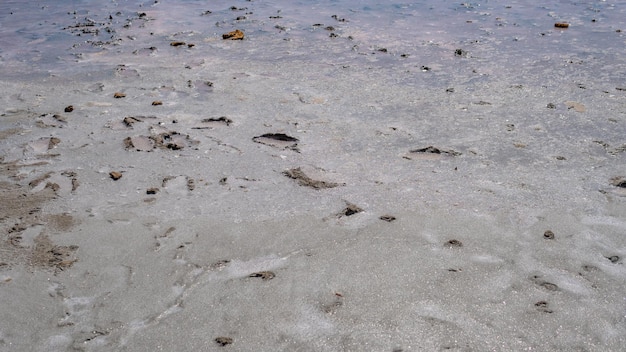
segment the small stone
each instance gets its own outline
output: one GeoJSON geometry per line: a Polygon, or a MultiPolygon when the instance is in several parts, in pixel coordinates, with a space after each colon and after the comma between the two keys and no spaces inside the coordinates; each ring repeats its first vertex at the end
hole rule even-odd
{"type": "Polygon", "coordinates": [[[133,124],[137,122],[141,122],[141,120],[131,116],[130,116],[123,118],[123,123],[128,127],[132,127],[133,124]]]}
{"type": "Polygon", "coordinates": [[[159,100],[154,100],[156,101],[153,101],[151,105],[154,106],[158,106],[163,105],[163,102],[159,100]]]}
{"type": "Polygon", "coordinates": [[[538,311],[546,313],[553,313],[553,311],[552,310],[548,308],[548,302],[546,301],[539,301],[534,304],[538,311]]]}
{"type": "Polygon", "coordinates": [[[159,192],[159,188],[153,187],[152,188],[148,188],[146,192],[146,194],[153,195],[159,192]]]}
{"type": "Polygon", "coordinates": [[[216,342],[216,343],[222,346],[226,346],[231,344],[233,343],[233,339],[229,337],[218,337],[213,340],[216,342]]]}
{"type": "Polygon", "coordinates": [[[354,204],[350,203],[347,203],[347,207],[337,215],[342,216],[351,216],[355,214],[359,213],[363,211],[363,209],[354,204]]]}
{"type": "Polygon", "coordinates": [[[260,272],[256,272],[249,275],[249,277],[260,277],[261,279],[265,281],[273,279],[275,276],[275,274],[271,271],[262,271],[260,272]]]}
{"type": "Polygon", "coordinates": [[[237,29],[237,30],[226,33],[222,35],[223,39],[238,40],[243,40],[244,38],[244,34],[241,30],[237,29]]]}
{"type": "Polygon", "coordinates": [[[464,57],[466,57],[468,53],[466,53],[468,52],[462,49],[456,49],[455,52],[455,56],[464,57]]]}
{"type": "Polygon", "coordinates": [[[384,216],[380,216],[379,219],[387,222],[391,222],[397,219],[395,217],[391,215],[382,215],[384,216]]]}
{"type": "Polygon", "coordinates": [[[455,247],[458,248],[462,247],[463,245],[461,241],[454,239],[447,241],[444,245],[451,248],[455,247]]]}
{"type": "Polygon", "coordinates": [[[73,111],[74,109],[75,108],[71,105],[70,105],[66,107],[65,107],[64,111],[67,113],[69,113],[73,111]]]}
{"type": "Polygon", "coordinates": [[[61,141],[60,139],[55,137],[51,137],[49,140],[48,147],[48,149],[52,149],[56,147],[61,141]]]}
{"type": "Polygon", "coordinates": [[[175,41],[170,43],[170,46],[176,47],[186,45],[186,43],[181,41],[175,41]]]}
{"type": "Polygon", "coordinates": [[[117,99],[126,97],[126,94],[119,92],[115,92],[113,96],[113,97],[117,99]]]}
{"type": "Polygon", "coordinates": [[[556,22],[554,26],[557,28],[567,28],[569,27],[569,23],[563,22],[556,22]]]}
{"type": "Polygon", "coordinates": [[[114,180],[118,180],[122,177],[122,173],[121,172],[113,171],[109,173],[110,177],[114,180]]]}
{"type": "Polygon", "coordinates": [[[543,236],[545,239],[549,239],[551,240],[555,239],[555,234],[550,230],[546,230],[548,231],[545,231],[543,236]]]}

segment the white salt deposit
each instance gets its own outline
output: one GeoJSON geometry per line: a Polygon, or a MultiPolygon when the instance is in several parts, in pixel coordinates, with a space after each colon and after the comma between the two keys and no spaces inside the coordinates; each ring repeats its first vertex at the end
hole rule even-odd
{"type": "Polygon", "coordinates": [[[619,177],[625,177],[626,89],[621,73],[626,64],[622,23],[626,10],[619,2],[532,4],[521,2],[431,2],[392,4],[369,1],[194,1],[179,2],[1,2],[0,7],[0,193],[0,300],[0,350],[21,351],[223,351],[622,351],[626,345],[626,193],[619,177]],[[223,40],[221,35],[239,28],[245,40],[223,40]],[[555,22],[569,22],[569,28],[555,28],[555,22]]]}

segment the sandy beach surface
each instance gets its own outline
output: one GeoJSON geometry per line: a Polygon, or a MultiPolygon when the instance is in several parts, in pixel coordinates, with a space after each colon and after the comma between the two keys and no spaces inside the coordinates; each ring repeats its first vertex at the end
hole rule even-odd
{"type": "Polygon", "coordinates": [[[626,347],[626,38],[619,23],[626,15],[624,2],[577,3],[568,1],[539,6],[520,1],[432,2],[387,4],[353,1],[231,1],[2,2],[0,14],[0,351],[624,351],[626,347]]]}

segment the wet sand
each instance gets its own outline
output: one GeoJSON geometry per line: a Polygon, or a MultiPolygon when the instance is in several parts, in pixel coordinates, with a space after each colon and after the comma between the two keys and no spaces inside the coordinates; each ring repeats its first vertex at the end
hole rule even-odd
{"type": "MultiPolygon", "coordinates": [[[[223,351],[507,351],[619,351],[626,343],[626,273],[624,269],[626,217],[626,90],[619,72],[624,67],[623,36],[613,17],[620,14],[608,4],[592,9],[564,3],[552,8],[527,8],[519,4],[412,5],[396,8],[318,4],[283,5],[243,1],[207,4],[108,4],[71,10],[58,4],[42,10],[42,27],[2,32],[3,43],[31,35],[31,44],[6,47],[2,53],[0,131],[0,289],[0,348],[10,351],[223,351]],[[443,16],[452,20],[446,30],[432,19],[443,16]],[[377,16],[384,20],[375,31],[368,24],[377,16]],[[240,28],[243,40],[223,35],[240,28]],[[52,27],[58,35],[42,35],[52,27]]],[[[25,9],[10,3],[16,27],[25,9]]]]}

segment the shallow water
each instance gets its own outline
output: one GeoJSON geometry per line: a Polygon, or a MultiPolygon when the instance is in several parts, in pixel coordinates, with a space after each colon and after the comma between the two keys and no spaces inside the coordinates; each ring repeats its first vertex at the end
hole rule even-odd
{"type": "Polygon", "coordinates": [[[0,309],[0,347],[20,351],[254,350],[261,351],[392,351],[471,350],[618,351],[626,344],[626,273],[622,264],[626,251],[626,193],[618,178],[624,176],[626,133],[625,37],[620,27],[626,3],[606,1],[584,4],[566,0],[545,5],[501,1],[380,3],[372,1],[191,1],[27,2],[7,1],[0,3],[0,134],[3,202],[0,283],[2,301],[14,303],[0,309]],[[222,40],[222,34],[238,28],[246,33],[243,41],[222,40]],[[215,338],[231,337],[234,344],[221,348],[215,338]],[[256,274],[267,270],[276,275],[268,281],[256,274]],[[560,21],[571,23],[567,30],[553,27],[560,21]],[[123,176],[114,182],[111,170],[123,176]]]}
{"type": "Polygon", "coordinates": [[[564,79],[563,75],[575,70],[568,67],[584,64],[583,71],[614,84],[620,83],[625,40],[619,26],[626,10],[619,3],[602,1],[591,5],[567,1],[538,6],[514,2],[428,2],[388,4],[328,1],[293,3],[243,1],[237,4],[224,1],[208,3],[201,1],[168,2],[114,1],[101,3],[88,1],[68,3],[59,1],[42,4],[9,1],[2,4],[2,54],[4,74],[61,72],[66,75],[78,70],[95,70],[94,61],[114,65],[138,55],[144,64],[167,65],[177,56],[166,45],[168,40],[194,41],[197,46],[183,53],[187,59],[214,56],[229,60],[292,62],[299,60],[386,70],[392,76],[420,72],[422,66],[435,68],[449,82],[485,76],[497,81],[504,79],[564,79]],[[251,41],[235,47],[218,40],[221,33],[242,27],[251,41]],[[572,25],[566,29],[553,28],[556,21],[565,21],[572,25]],[[451,54],[457,49],[465,50],[463,61],[451,54]],[[329,40],[330,32],[337,36],[329,40]]]}

